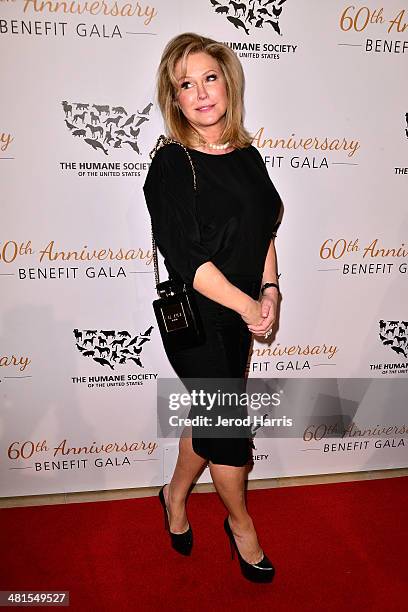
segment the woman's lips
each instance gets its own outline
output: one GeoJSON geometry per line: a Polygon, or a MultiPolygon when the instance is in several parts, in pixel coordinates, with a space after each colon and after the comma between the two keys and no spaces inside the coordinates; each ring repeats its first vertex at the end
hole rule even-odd
{"type": "Polygon", "coordinates": [[[203,112],[207,112],[211,110],[214,106],[215,105],[207,105],[209,106],[205,106],[197,109],[199,111],[203,112]]]}

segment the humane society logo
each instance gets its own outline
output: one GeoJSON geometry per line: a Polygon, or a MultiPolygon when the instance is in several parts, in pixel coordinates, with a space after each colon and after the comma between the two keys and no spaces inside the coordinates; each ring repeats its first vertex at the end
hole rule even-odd
{"type": "Polygon", "coordinates": [[[89,178],[98,177],[141,177],[146,175],[150,166],[150,159],[147,151],[142,151],[139,142],[139,137],[150,120],[153,103],[149,102],[141,109],[127,109],[122,105],[99,104],[86,102],[70,102],[64,99],[61,103],[64,116],[64,123],[73,138],[82,141],[81,146],[86,146],[88,150],[93,149],[95,161],[84,160],[66,161],[59,161],[60,171],[74,173],[81,177],[89,178]],[[107,159],[111,154],[122,150],[125,155],[130,154],[132,161],[120,161],[116,159],[107,159]]]}
{"type": "Polygon", "coordinates": [[[128,148],[138,155],[141,154],[138,142],[141,127],[150,120],[149,114],[153,105],[151,102],[140,111],[128,112],[123,105],[114,106],[93,104],[80,102],[69,103],[65,100],[61,102],[63,110],[65,123],[72,136],[83,140],[86,145],[94,150],[107,156],[110,149],[128,148]]]}
{"type": "Polygon", "coordinates": [[[151,334],[154,327],[150,326],[145,332],[139,335],[132,336],[127,330],[118,331],[112,330],[85,330],[73,329],[76,342],[76,347],[83,357],[91,358],[96,362],[103,367],[108,366],[111,370],[115,369],[114,365],[125,364],[130,361],[134,365],[143,368],[141,357],[144,344],[151,341],[151,334]]]}
{"type": "Polygon", "coordinates": [[[231,0],[224,5],[216,0],[209,1],[217,15],[224,15],[229,22],[237,29],[242,31],[249,35],[252,28],[263,28],[265,23],[265,27],[272,28],[278,35],[282,35],[279,22],[285,0],[266,0],[263,5],[261,0],[248,0],[245,2],[235,2],[231,0]]]}
{"type": "Polygon", "coordinates": [[[407,350],[407,346],[408,340],[407,333],[408,321],[389,321],[379,320],[379,337],[383,345],[394,351],[399,355],[403,355],[406,359],[408,357],[407,350]]]}
{"type": "MultiPolygon", "coordinates": [[[[403,115],[402,120],[402,135],[406,143],[408,140],[408,112],[407,112],[403,115]]],[[[401,166],[394,166],[394,174],[398,175],[403,176],[405,177],[408,173],[408,165],[402,165],[407,162],[404,160],[401,166]]]]}
{"type": "Polygon", "coordinates": [[[143,372],[139,369],[144,370],[142,353],[147,343],[151,342],[154,326],[152,325],[140,334],[131,334],[128,330],[90,329],[74,329],[75,345],[81,356],[92,360],[107,371],[106,374],[86,376],[72,376],[71,381],[76,384],[86,384],[91,388],[121,387],[139,385],[143,385],[145,381],[152,381],[157,380],[158,372],[143,372]],[[132,372],[126,373],[112,373],[120,365],[132,365],[132,372]],[[137,366],[136,371],[133,369],[137,366]]]}
{"type": "Polygon", "coordinates": [[[408,321],[388,320],[379,320],[378,337],[382,345],[389,350],[394,351],[395,355],[401,358],[400,362],[368,364],[372,372],[379,372],[383,375],[408,374],[408,321]]]}
{"type": "Polygon", "coordinates": [[[297,44],[282,43],[279,37],[283,36],[281,23],[284,12],[286,0],[249,0],[237,2],[232,0],[221,2],[217,0],[209,0],[214,14],[225,19],[229,25],[244,36],[245,40],[241,41],[222,41],[229,47],[241,58],[279,60],[282,54],[294,54],[298,48],[297,44]],[[268,42],[259,42],[259,36],[263,32],[268,38],[268,42]],[[251,37],[248,41],[247,37],[251,37]]]}

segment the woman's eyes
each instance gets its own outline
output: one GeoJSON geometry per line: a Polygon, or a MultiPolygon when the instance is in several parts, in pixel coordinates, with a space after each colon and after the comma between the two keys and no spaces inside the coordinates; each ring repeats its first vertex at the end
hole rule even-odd
{"type": "MultiPolygon", "coordinates": [[[[183,89],[188,89],[187,85],[191,85],[191,82],[185,81],[179,86],[183,89]]],[[[207,81],[209,79],[214,79],[214,81],[217,77],[217,75],[215,74],[210,74],[206,76],[207,81]]]]}

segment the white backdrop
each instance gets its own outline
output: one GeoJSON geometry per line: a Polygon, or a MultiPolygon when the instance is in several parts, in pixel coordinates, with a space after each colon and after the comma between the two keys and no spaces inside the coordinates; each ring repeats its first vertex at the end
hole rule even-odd
{"type": "Polygon", "coordinates": [[[283,387],[305,435],[268,439],[256,433],[253,478],[390,468],[408,466],[404,382],[408,373],[407,320],[407,278],[408,82],[408,10],[401,1],[389,0],[381,11],[376,5],[317,0],[219,2],[206,0],[94,1],[0,0],[1,87],[0,164],[2,204],[0,247],[1,312],[0,335],[0,479],[2,496],[158,485],[169,477],[176,457],[177,443],[156,439],[156,380],[175,376],[164,354],[150,303],[155,297],[149,221],[142,190],[150,160],[148,155],[163,127],[154,99],[155,75],[164,44],[177,33],[194,31],[229,44],[241,58],[246,77],[246,121],[284,203],[284,212],[276,243],[283,297],[277,333],[271,343],[254,342],[249,374],[283,387]],[[328,397],[337,401],[333,414],[349,416],[361,433],[340,428],[323,437],[318,418],[328,397]]]}

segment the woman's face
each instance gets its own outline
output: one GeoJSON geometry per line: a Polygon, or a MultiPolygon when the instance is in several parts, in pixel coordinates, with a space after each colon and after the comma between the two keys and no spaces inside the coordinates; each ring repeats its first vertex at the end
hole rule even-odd
{"type": "Polygon", "coordinates": [[[187,119],[200,133],[213,126],[223,127],[228,102],[225,79],[217,60],[205,52],[198,52],[189,55],[187,59],[186,74],[182,74],[180,59],[175,66],[175,73],[178,84],[176,95],[180,108],[187,119]]]}

